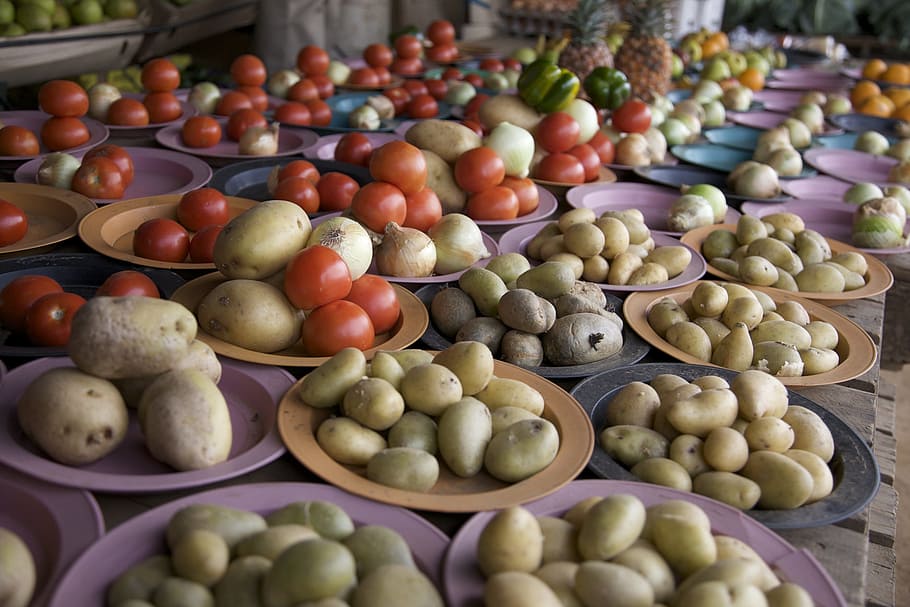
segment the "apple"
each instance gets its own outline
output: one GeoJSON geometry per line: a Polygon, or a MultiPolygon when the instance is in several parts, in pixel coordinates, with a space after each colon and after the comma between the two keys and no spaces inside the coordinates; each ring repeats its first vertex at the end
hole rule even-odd
{"type": "Polygon", "coordinates": [[[692,92],[691,98],[703,104],[713,100],[720,99],[723,94],[723,90],[718,82],[711,80],[700,80],[693,89],[692,92]]]}
{"type": "Polygon", "coordinates": [[[78,0],[71,8],[71,14],[75,22],[80,25],[98,24],[104,19],[104,10],[102,4],[97,0],[78,0]]]}
{"type": "Polygon", "coordinates": [[[682,58],[679,54],[674,52],[672,56],[671,73],[671,77],[674,79],[678,78],[683,75],[684,69],[684,64],[682,58]]]}
{"type": "Polygon", "coordinates": [[[696,38],[691,35],[687,35],[680,43],[679,50],[684,57],[688,57],[688,63],[696,63],[702,60],[703,53],[701,45],[696,38]]]}
{"type": "Polygon", "coordinates": [[[684,122],[680,118],[674,117],[668,117],[658,128],[663,134],[669,146],[679,145],[689,142],[692,135],[692,132],[684,122]]]}
{"type": "Polygon", "coordinates": [[[525,46],[517,49],[512,52],[511,56],[526,66],[537,59],[537,53],[535,49],[530,47],[525,46]]]}
{"type": "Polygon", "coordinates": [[[15,8],[11,0],[0,0],[0,25],[7,25],[13,22],[15,17],[15,8]]]}
{"type": "Polygon", "coordinates": [[[771,64],[761,53],[755,50],[750,50],[745,52],[745,57],[747,62],[747,66],[755,69],[762,73],[765,77],[769,76],[771,69],[771,64]]]}
{"type": "Polygon", "coordinates": [[[705,116],[703,123],[703,127],[718,127],[723,125],[726,120],[726,109],[723,104],[719,99],[714,99],[704,104],[705,116]]]}
{"type": "Polygon", "coordinates": [[[746,70],[748,66],[748,62],[744,54],[738,51],[728,51],[725,56],[725,60],[730,68],[731,75],[735,77],[739,75],[746,70]]]}
{"type": "Polygon", "coordinates": [[[132,19],[136,17],[138,13],[138,6],[136,0],[108,0],[104,5],[105,14],[112,19],[132,19]]]}
{"type": "Polygon", "coordinates": [[[823,110],[826,115],[844,114],[852,112],[852,104],[848,96],[836,93],[832,93],[828,95],[823,107],[823,110]]]}
{"type": "Polygon", "coordinates": [[[723,59],[718,57],[714,57],[703,67],[701,74],[702,79],[717,81],[727,79],[732,77],[732,73],[729,64],[723,59]]]}
{"type": "Polygon", "coordinates": [[[747,111],[750,107],[753,99],[753,93],[751,89],[742,85],[729,87],[724,93],[721,100],[727,110],[741,112],[747,111]]]}
{"type": "Polygon", "coordinates": [[[876,131],[866,131],[859,134],[854,142],[853,149],[876,155],[882,155],[886,153],[890,145],[889,140],[882,134],[876,131]]]}

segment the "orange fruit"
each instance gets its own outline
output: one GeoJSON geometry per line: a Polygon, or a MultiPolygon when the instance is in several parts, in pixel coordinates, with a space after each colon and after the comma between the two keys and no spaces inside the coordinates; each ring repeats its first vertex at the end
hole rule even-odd
{"type": "Polygon", "coordinates": [[[886,82],[903,85],[910,84],[910,65],[903,63],[892,63],[887,68],[880,76],[879,79],[886,82]]]}
{"type": "Polygon", "coordinates": [[[894,101],[881,94],[869,96],[859,104],[857,111],[860,113],[880,117],[890,117],[895,108],[894,101]]]}
{"type": "Polygon", "coordinates": [[[869,79],[875,80],[879,79],[884,72],[888,67],[885,61],[879,58],[874,58],[867,61],[864,65],[862,71],[862,78],[869,79]]]}
{"type": "Polygon", "coordinates": [[[723,50],[724,50],[720,42],[714,38],[708,37],[702,44],[702,55],[703,59],[709,59],[723,50]]]}
{"type": "Polygon", "coordinates": [[[891,87],[883,91],[883,94],[894,102],[895,106],[899,108],[907,103],[910,99],[910,88],[891,87]]]}
{"type": "Polygon", "coordinates": [[[910,101],[901,106],[892,113],[891,117],[901,120],[910,122],[910,101]]]}
{"type": "Polygon", "coordinates": [[[753,67],[749,67],[740,74],[738,78],[740,83],[754,91],[759,91],[763,89],[765,84],[764,74],[758,69],[753,67]]]}
{"type": "Polygon", "coordinates": [[[874,82],[870,80],[861,80],[850,90],[850,100],[854,107],[858,107],[865,99],[873,95],[881,95],[881,88],[874,82]]]}
{"type": "Polygon", "coordinates": [[[726,34],[722,31],[716,31],[708,37],[713,40],[720,46],[721,50],[725,50],[729,48],[729,40],[726,34]]]}

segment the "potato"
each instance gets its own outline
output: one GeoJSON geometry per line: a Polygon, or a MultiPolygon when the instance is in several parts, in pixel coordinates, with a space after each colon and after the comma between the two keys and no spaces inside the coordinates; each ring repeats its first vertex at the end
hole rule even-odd
{"type": "Polygon", "coordinates": [[[684,577],[716,561],[717,550],[710,528],[710,521],[705,513],[698,507],[688,502],[673,499],[648,507],[644,537],[652,542],[673,570],[680,576],[684,577]]]}
{"type": "Polygon", "coordinates": [[[230,548],[235,547],[242,540],[266,529],[267,525],[262,516],[254,512],[224,506],[204,504],[191,504],[180,509],[172,515],[168,522],[165,533],[168,547],[173,549],[184,535],[195,529],[203,529],[211,531],[221,536],[230,548]]]}
{"type": "Polygon", "coordinates": [[[431,416],[438,416],[449,406],[460,400],[463,395],[462,387],[457,375],[445,366],[433,363],[413,367],[407,371],[401,381],[400,390],[408,409],[416,410],[431,416]]]}
{"type": "Polygon", "coordinates": [[[811,503],[827,497],[832,492],[834,483],[832,471],[825,462],[819,456],[812,452],[796,449],[790,449],[783,454],[792,459],[801,465],[809,472],[813,479],[813,487],[812,491],[806,503],[811,503]]]}
{"type": "Polygon", "coordinates": [[[783,453],[791,447],[794,439],[794,433],[792,428],[789,424],[777,417],[763,417],[751,421],[744,431],[744,436],[751,451],[768,450],[783,453]]]}
{"type": "Polygon", "coordinates": [[[349,549],[354,557],[356,565],[357,576],[362,579],[385,564],[396,564],[416,568],[408,543],[399,533],[390,527],[374,524],[366,524],[359,526],[349,535],[342,540],[343,545],[349,549]]]}
{"type": "Polygon", "coordinates": [[[585,605],[621,605],[625,607],[649,607],[654,604],[654,591],[647,579],[635,570],[625,566],[608,562],[586,561],[580,565],[576,574],[576,592],[585,605]]]}
{"type": "Polygon", "coordinates": [[[491,476],[505,482],[518,482],[533,475],[547,467],[553,460],[558,452],[560,439],[557,429],[550,421],[542,418],[518,421],[496,435],[490,440],[484,455],[484,467],[491,476]]]}
{"type": "Polygon", "coordinates": [[[451,340],[465,323],[477,316],[477,312],[470,296],[458,287],[447,287],[439,290],[432,298],[430,308],[430,314],[433,324],[440,333],[451,340]]]}
{"type": "Polygon", "coordinates": [[[794,440],[791,448],[809,451],[821,457],[823,461],[828,462],[832,459],[834,452],[834,442],[830,430],[819,415],[807,408],[797,405],[790,405],[781,419],[792,427],[794,432],[794,440]]]}
{"type": "Polygon", "coordinates": [[[3,599],[5,607],[27,607],[34,593],[36,581],[36,571],[34,559],[29,548],[19,535],[8,529],[0,527],[0,564],[2,564],[2,574],[0,574],[0,595],[3,599]]]}
{"type": "Polygon", "coordinates": [[[492,424],[490,411],[484,403],[467,395],[459,401],[446,408],[438,420],[438,446],[440,455],[450,470],[458,476],[466,478],[476,475],[483,466],[485,450],[492,436],[492,424]]]}
{"type": "Polygon", "coordinates": [[[545,403],[543,397],[538,391],[519,380],[508,378],[492,377],[486,387],[475,395],[476,398],[486,404],[493,412],[502,407],[510,406],[524,408],[536,416],[543,414],[545,403]]]}
{"type": "Polygon", "coordinates": [[[738,374],[731,383],[731,389],[737,397],[739,416],[749,421],[766,416],[782,417],[787,410],[789,397],[786,386],[773,376],[758,370],[747,370],[738,374]]]}
{"type": "Polygon", "coordinates": [[[342,402],[342,411],[346,416],[350,417],[370,429],[380,431],[388,429],[403,415],[405,408],[404,400],[398,390],[384,379],[372,377],[364,377],[356,383],[346,392],[342,402]]]}
{"type": "Polygon", "coordinates": [[[794,276],[800,291],[819,292],[826,292],[833,293],[845,291],[846,280],[843,274],[834,267],[830,265],[822,263],[814,263],[806,266],[803,271],[794,276]]]}
{"type": "Polygon", "coordinates": [[[810,345],[813,347],[827,349],[835,349],[839,342],[839,335],[836,329],[830,323],[823,321],[811,321],[804,325],[804,327],[810,335],[811,339],[810,345]]]}
{"type": "Polygon", "coordinates": [[[631,472],[640,479],[648,483],[670,487],[683,491],[692,491],[692,480],[688,472],[682,465],[671,459],[663,457],[656,457],[643,460],[632,467],[631,472]]]}
{"type": "Polygon", "coordinates": [[[755,343],[753,351],[753,367],[767,372],[772,375],[784,377],[795,377],[803,375],[805,365],[799,352],[794,346],[780,342],[768,341],[755,343]]]}
{"type": "MultiPolygon", "coordinates": [[[[193,368],[201,371],[210,377],[216,384],[220,381],[222,370],[221,363],[213,349],[206,343],[198,339],[195,339],[184,357],[175,362],[170,370],[193,368]]],[[[157,378],[161,374],[112,380],[122,395],[128,407],[138,407],[143,391],[157,378]]]]}
{"type": "Polygon", "coordinates": [[[627,285],[633,273],[643,266],[644,262],[642,257],[630,252],[621,252],[611,259],[608,269],[606,279],[607,283],[613,285],[627,285]]]}
{"type": "Polygon", "coordinates": [[[705,331],[698,325],[690,321],[678,322],[668,328],[664,336],[667,342],[686,353],[696,358],[706,362],[710,361],[712,357],[712,347],[710,339],[705,331]]]}
{"type": "Polygon", "coordinates": [[[803,375],[812,375],[829,371],[837,367],[840,362],[839,354],[831,349],[827,349],[810,347],[799,351],[800,357],[803,363],[803,375]]]}
{"type": "Polygon", "coordinates": [[[492,434],[494,435],[507,428],[517,421],[528,419],[535,419],[539,417],[530,411],[521,407],[513,406],[504,406],[494,409],[491,414],[492,434]]]}
{"type": "Polygon", "coordinates": [[[355,420],[344,417],[330,417],[321,422],[316,433],[317,442],[332,459],[343,464],[362,466],[367,464],[373,456],[387,447],[386,440],[382,435],[363,426],[355,420]]]}
{"type": "Polygon", "coordinates": [[[349,347],[343,349],[304,376],[296,393],[297,398],[303,403],[316,408],[329,408],[341,403],[346,391],[367,374],[367,362],[364,354],[359,348],[349,347]]]}
{"type": "Polygon", "coordinates": [[[759,587],[766,592],[780,583],[776,575],[760,555],[748,544],[742,540],[734,537],[723,535],[715,535],[714,537],[717,550],[717,559],[721,560],[733,558],[744,558],[749,559],[757,563],[762,571],[759,587]]]}
{"type": "Polygon", "coordinates": [[[545,261],[545,262],[528,270],[517,277],[516,282],[516,288],[529,289],[541,297],[551,299],[570,293],[576,282],[576,278],[573,269],[567,264],[556,261],[545,261]]]}
{"type": "Polygon", "coordinates": [[[710,431],[716,428],[730,425],[736,418],[738,411],[736,395],[729,389],[712,389],[702,391],[690,397],[670,403],[667,412],[667,420],[680,432],[701,437],[707,436],[710,431]]]}
{"type": "Polygon", "coordinates": [[[585,513],[578,534],[578,551],[584,560],[608,560],[631,546],[639,536],[644,528],[646,516],[645,506],[636,496],[625,494],[612,494],[592,505],[585,513]]]}
{"type": "Polygon", "coordinates": [[[457,122],[438,119],[419,120],[405,132],[405,141],[423,150],[429,150],[437,155],[449,164],[453,164],[458,157],[465,152],[481,145],[481,138],[472,130],[457,122]]]}
{"type": "Polygon", "coordinates": [[[383,485],[408,491],[421,492],[427,492],[435,485],[439,475],[439,466],[437,458],[423,450],[406,447],[395,447],[383,449],[370,458],[367,464],[366,475],[369,480],[383,485]]]}
{"type": "Polygon", "coordinates": [[[664,457],[668,456],[669,440],[656,431],[648,428],[634,425],[616,425],[604,429],[599,435],[599,444],[609,456],[630,468],[642,461],[654,457],[664,457]]]}
{"type": "Polygon", "coordinates": [[[487,346],[493,355],[496,356],[500,354],[502,341],[509,328],[498,319],[484,316],[480,316],[471,319],[464,323],[455,335],[455,341],[474,341],[482,343],[487,346]]]}
{"type": "Polygon", "coordinates": [[[264,557],[254,555],[235,558],[229,565],[224,575],[213,588],[216,607],[243,607],[260,605],[259,598],[260,585],[265,574],[271,567],[271,561],[264,557]]]}
{"type": "Polygon", "coordinates": [[[733,472],[740,470],[747,462],[749,454],[749,443],[743,434],[729,427],[719,427],[710,431],[705,438],[703,449],[704,458],[708,465],[715,470],[733,472]]]}
{"type": "Polygon", "coordinates": [[[484,316],[493,317],[498,316],[498,305],[500,298],[509,290],[499,276],[485,268],[471,267],[460,276],[458,282],[459,287],[470,296],[479,312],[484,316]]]}
{"type": "Polygon", "coordinates": [[[784,582],[766,592],[766,596],[768,607],[811,607],[815,604],[810,594],[802,587],[794,583],[784,582]]]}
{"type": "Polygon", "coordinates": [[[210,607],[214,605],[214,598],[211,592],[206,586],[180,577],[169,577],[162,581],[160,585],[156,588],[152,597],[155,607],[181,607],[185,606],[198,607],[210,607]]]}
{"type": "Polygon", "coordinates": [[[498,312],[500,320],[510,328],[533,334],[543,334],[551,328],[556,319],[556,310],[553,304],[539,296],[529,289],[518,288],[509,290],[503,294],[498,303],[498,312]]]}
{"type": "Polygon", "coordinates": [[[729,383],[722,377],[715,375],[707,375],[695,378],[690,382],[698,386],[703,390],[714,389],[726,389],[730,388],[729,383]]]}
{"type": "Polygon", "coordinates": [[[757,299],[754,297],[736,297],[731,299],[721,315],[721,320],[727,327],[732,329],[736,323],[740,322],[746,325],[750,330],[756,327],[761,321],[764,311],[757,299]]]}
{"type": "Polygon", "coordinates": [[[643,576],[650,584],[654,593],[654,601],[661,603],[668,603],[676,587],[675,576],[667,563],[650,541],[639,539],[628,548],[611,559],[612,563],[628,567],[643,576]]]}
{"type": "Polygon", "coordinates": [[[476,549],[477,564],[486,577],[504,571],[513,571],[532,572],[540,566],[543,556],[544,537],[538,520],[531,512],[521,506],[512,506],[498,511],[483,528],[477,540],[476,549]]]}
{"type": "Polygon", "coordinates": [[[387,437],[389,447],[409,447],[423,450],[435,455],[438,447],[437,436],[437,425],[433,418],[423,413],[416,411],[406,411],[389,430],[387,437]]]}
{"type": "Polygon", "coordinates": [[[356,564],[352,552],[338,541],[320,538],[297,543],[288,548],[280,554],[262,580],[261,595],[263,607],[277,607],[326,598],[344,596],[356,583],[356,564]]]}
{"type": "Polygon", "coordinates": [[[385,605],[394,605],[402,607],[444,607],[444,602],[432,581],[416,567],[393,563],[378,567],[359,580],[350,597],[351,607],[381,607],[385,605]]]}
{"type": "Polygon", "coordinates": [[[550,330],[542,338],[545,358],[553,365],[565,365],[584,364],[601,360],[613,355],[622,348],[623,340],[621,329],[610,319],[597,314],[579,313],[558,318],[550,330]]]}
{"type": "Polygon", "coordinates": [[[316,531],[321,537],[330,539],[341,540],[353,533],[355,526],[353,521],[343,508],[332,502],[320,500],[303,500],[289,503],[268,515],[266,519],[269,526],[275,526],[287,524],[294,524],[306,526],[316,531]]]}
{"type": "Polygon", "coordinates": [[[244,539],[237,544],[234,550],[237,556],[260,556],[272,561],[285,549],[294,543],[308,539],[320,537],[318,533],[310,527],[299,524],[282,524],[278,525],[272,525],[268,528],[244,539]]]}
{"type": "Polygon", "coordinates": [[[564,560],[546,563],[539,569],[532,574],[543,581],[555,594],[561,603],[562,607],[585,607],[575,593],[575,576],[579,566],[578,562],[564,560]]]}
{"type": "Polygon", "coordinates": [[[798,324],[785,320],[763,320],[750,333],[752,339],[755,344],[764,341],[777,341],[793,345],[799,350],[803,350],[807,348],[811,345],[811,336],[807,330],[798,324]]]}
{"type": "Polygon", "coordinates": [[[490,350],[481,343],[465,341],[454,343],[434,356],[433,362],[447,368],[455,374],[462,386],[462,393],[469,396],[475,394],[485,388],[493,376],[494,366],[494,361],[490,350]]]}
{"type": "Polygon", "coordinates": [[[524,102],[517,94],[497,94],[483,102],[479,110],[479,118],[482,124],[490,130],[502,122],[508,122],[532,132],[543,116],[524,102]]]}
{"type": "Polygon", "coordinates": [[[761,490],[758,484],[749,479],[732,472],[718,470],[704,472],[694,477],[692,484],[692,492],[707,496],[742,510],[747,510],[754,507],[760,498],[761,490]]]}
{"type": "Polygon", "coordinates": [[[583,260],[583,269],[581,279],[587,281],[602,283],[607,281],[610,265],[608,261],[600,255],[597,255],[583,260]]]}
{"type": "Polygon", "coordinates": [[[155,589],[164,580],[174,575],[170,557],[166,555],[154,555],[139,562],[117,576],[107,589],[106,603],[113,606],[133,600],[151,601],[155,589]]]}
{"type": "Polygon", "coordinates": [[[813,478],[805,468],[795,461],[780,453],[769,451],[755,451],[750,454],[748,462],[739,473],[756,482],[761,489],[761,496],[758,503],[760,507],[770,509],[787,509],[799,507],[810,498],[813,488],[813,478]]]}
{"type": "MultiPolygon", "coordinates": [[[[485,605],[495,605],[499,607],[526,607],[530,605],[537,607],[565,607],[553,590],[544,582],[530,573],[521,571],[503,571],[490,576],[484,585],[483,600],[485,605]]],[[[497,95],[494,99],[502,95],[497,95]]]]}
{"type": "Polygon", "coordinates": [[[427,149],[420,149],[427,165],[427,175],[426,186],[436,192],[443,209],[443,213],[459,213],[463,211],[467,200],[467,193],[459,187],[455,180],[452,166],[448,163],[435,152],[427,149]]]}
{"type": "Polygon", "coordinates": [[[706,317],[715,317],[720,315],[725,308],[728,302],[728,292],[715,282],[707,281],[700,281],[690,295],[690,300],[695,311],[699,316],[706,317]]]}
{"type": "Polygon", "coordinates": [[[672,278],[682,273],[688,266],[691,261],[691,253],[688,247],[679,245],[677,246],[660,246],[651,251],[644,260],[645,263],[653,262],[663,266],[666,270],[669,277],[672,278]]]}
{"type": "Polygon", "coordinates": [[[673,439],[670,443],[668,454],[669,458],[679,464],[693,477],[703,472],[710,470],[711,466],[707,463],[704,457],[704,441],[700,438],[692,435],[682,434],[673,439]]]}
{"type": "Polygon", "coordinates": [[[513,252],[497,254],[490,258],[484,267],[489,270],[497,274],[507,286],[513,283],[520,274],[530,269],[530,262],[522,253],[513,252]]]}
{"type": "Polygon", "coordinates": [[[175,573],[181,577],[205,586],[212,586],[223,577],[228,567],[230,559],[229,549],[223,538],[214,532],[203,529],[194,529],[185,534],[181,538],[171,549],[171,558],[175,573]]]}
{"type": "Polygon", "coordinates": [[[626,284],[631,285],[653,285],[665,282],[670,279],[667,269],[662,265],[657,263],[645,261],[641,267],[632,272],[626,284]]]}
{"type": "Polygon", "coordinates": [[[397,390],[399,389],[401,379],[404,375],[404,370],[398,361],[388,352],[381,351],[375,353],[368,366],[368,373],[370,377],[385,380],[397,390]]]}
{"type": "Polygon", "coordinates": [[[506,332],[503,336],[500,345],[499,358],[505,362],[526,367],[534,367],[542,365],[544,361],[544,357],[542,341],[538,336],[513,329],[506,332]]]}
{"type": "Polygon", "coordinates": [[[543,537],[542,564],[567,561],[573,562],[580,561],[581,557],[578,551],[578,529],[573,525],[564,519],[550,516],[538,516],[537,518],[543,537]]]}
{"type": "MultiPolygon", "coordinates": [[[[565,250],[550,255],[546,255],[545,259],[548,261],[563,263],[570,267],[575,278],[577,280],[581,279],[584,272],[584,260],[575,254],[565,250]]],[[[565,241],[563,241],[563,248],[565,248],[565,241]]]]}
{"type": "Polygon", "coordinates": [[[664,297],[648,309],[647,314],[647,320],[652,329],[660,336],[664,337],[668,329],[676,323],[681,322],[688,321],[690,318],[677,301],[669,297],[664,297]]]}
{"type": "Polygon", "coordinates": [[[612,426],[629,424],[648,428],[652,427],[654,416],[660,404],[660,400],[656,390],[648,384],[638,381],[633,381],[620,388],[610,400],[605,415],[607,425],[612,426]]]}

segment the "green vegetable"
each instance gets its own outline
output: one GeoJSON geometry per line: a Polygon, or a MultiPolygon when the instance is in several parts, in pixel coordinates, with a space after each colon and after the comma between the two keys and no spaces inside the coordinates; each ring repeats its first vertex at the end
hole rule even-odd
{"type": "Polygon", "coordinates": [[[584,81],[584,90],[588,95],[595,107],[613,110],[617,108],[631,96],[631,87],[625,74],[620,70],[604,66],[600,66],[591,71],[584,81]]]}
{"type": "Polygon", "coordinates": [[[559,67],[553,63],[545,60],[537,60],[527,67],[520,76],[517,84],[519,95],[525,102],[539,112],[548,113],[560,110],[568,105],[576,96],[580,88],[580,82],[577,76],[570,71],[559,67]]]}
{"type": "Polygon", "coordinates": [[[906,240],[891,218],[883,215],[871,215],[856,219],[853,226],[852,241],[855,246],[866,248],[887,248],[903,246],[906,240]]]}

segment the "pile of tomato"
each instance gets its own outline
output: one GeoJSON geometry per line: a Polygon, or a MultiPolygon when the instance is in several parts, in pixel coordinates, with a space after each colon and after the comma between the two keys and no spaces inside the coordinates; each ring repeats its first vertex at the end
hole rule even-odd
{"type": "Polygon", "coordinates": [[[40,108],[50,116],[43,122],[40,131],[40,137],[26,127],[19,125],[7,125],[0,127],[0,156],[37,156],[41,150],[41,144],[50,151],[60,151],[77,147],[89,141],[92,136],[82,118],[88,112],[89,99],[85,90],[75,82],[66,80],[52,80],[43,84],[38,90],[38,100],[40,108]]]}
{"type": "Polygon", "coordinates": [[[294,202],[311,215],[318,212],[329,212],[342,211],[350,207],[354,197],[360,189],[360,185],[355,179],[344,173],[336,171],[321,173],[312,162],[305,160],[295,160],[276,168],[275,187],[269,191],[273,198],[294,202]]]}
{"type": "Polygon", "coordinates": [[[83,157],[80,165],[73,176],[70,188],[75,191],[88,197],[98,199],[118,199],[123,197],[126,189],[133,180],[135,172],[134,164],[127,150],[116,144],[104,143],[88,151],[83,157]]]}
{"type": "Polygon", "coordinates": [[[152,218],[141,223],[134,232],[132,242],[133,254],[143,258],[176,263],[184,262],[187,258],[194,263],[208,263],[212,261],[215,240],[223,227],[230,219],[229,203],[223,194],[214,188],[204,187],[183,194],[178,203],[174,218],[164,217],[152,218]]]}
{"type": "Polygon", "coordinates": [[[540,148],[546,152],[533,169],[534,177],[546,181],[575,184],[598,180],[601,165],[613,162],[615,155],[615,147],[610,138],[599,129],[588,142],[579,143],[580,127],[577,121],[567,112],[557,111],[548,114],[542,118],[535,130],[535,138],[540,148]]]}

